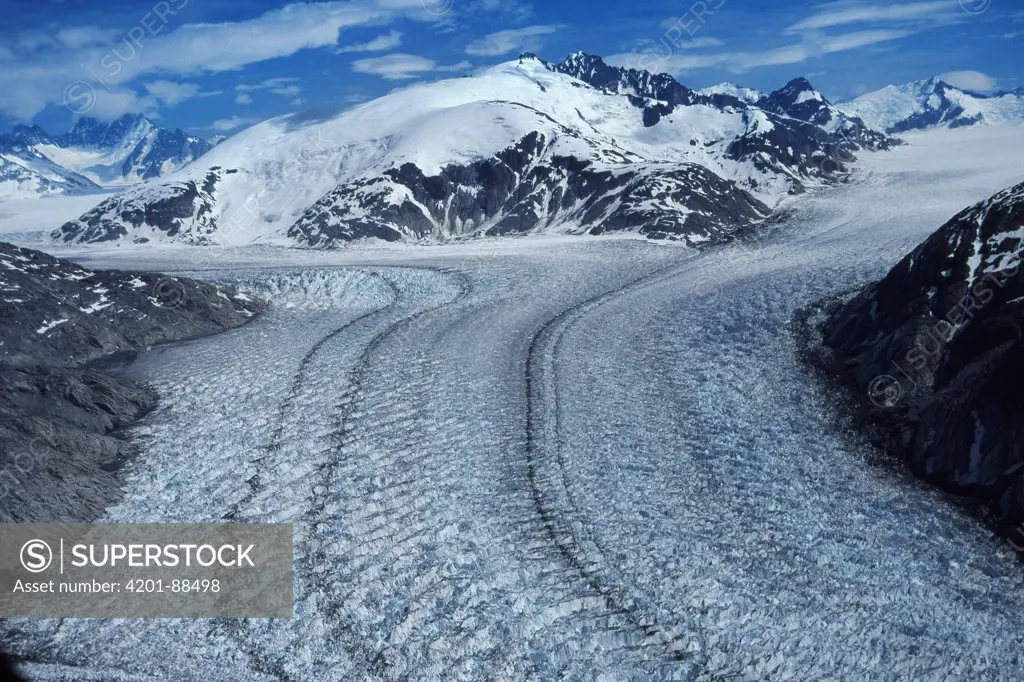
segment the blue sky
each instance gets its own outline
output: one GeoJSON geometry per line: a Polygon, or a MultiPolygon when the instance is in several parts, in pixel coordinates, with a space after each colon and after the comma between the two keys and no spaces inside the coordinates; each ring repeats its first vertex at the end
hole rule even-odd
{"type": "Polygon", "coordinates": [[[131,110],[148,113],[166,127],[178,127],[207,136],[232,133],[253,122],[287,112],[315,108],[343,108],[419,81],[465,75],[528,50],[555,61],[578,49],[600,54],[619,64],[668,71],[693,88],[726,80],[768,91],[802,74],[832,99],[844,99],[882,86],[944,74],[955,84],[982,90],[1023,86],[1024,0],[919,0],[907,2],[848,0],[826,3],[755,0],[588,0],[534,3],[517,0],[360,0],[298,3],[240,0],[0,0],[0,129],[31,120],[57,133],[67,129],[80,112],[106,119],[131,110]]]}

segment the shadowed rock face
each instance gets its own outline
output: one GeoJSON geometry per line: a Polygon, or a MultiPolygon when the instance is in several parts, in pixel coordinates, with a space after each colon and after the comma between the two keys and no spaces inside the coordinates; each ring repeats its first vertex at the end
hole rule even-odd
{"type": "Polygon", "coordinates": [[[12,664],[2,652],[0,652],[0,680],[3,680],[7,682],[21,682],[23,678],[16,673],[12,664]]]}
{"type": "Polygon", "coordinates": [[[78,521],[92,519],[120,495],[115,470],[133,451],[130,444],[116,437],[116,432],[153,408],[158,396],[151,390],[86,366],[115,354],[139,353],[154,344],[212,334],[244,324],[264,309],[264,304],[232,289],[160,274],[88,270],[44,253],[0,242],[0,522],[39,521],[78,521]]]}
{"type": "Polygon", "coordinates": [[[832,315],[825,326],[826,342],[844,362],[844,377],[870,400],[873,415],[886,426],[916,473],[956,492],[966,493],[994,506],[1004,518],[1016,523],[1024,518],[1024,277],[1019,271],[1024,245],[1024,187],[1021,183],[959,213],[898,264],[883,280],[870,286],[832,315]]]}
{"type": "Polygon", "coordinates": [[[156,405],[157,397],[154,391],[96,371],[61,368],[0,366],[0,471],[0,522],[52,521],[83,521],[99,517],[105,508],[121,497],[116,468],[134,453],[133,445],[115,436],[117,431],[148,412],[156,405]]]}
{"type": "Polygon", "coordinates": [[[264,308],[261,303],[233,290],[183,278],[169,277],[155,273],[136,273],[116,271],[91,271],[41,252],[0,242],[0,360],[7,365],[45,364],[52,366],[75,367],[117,352],[136,352],[156,343],[205,335],[244,324],[264,308]]]}

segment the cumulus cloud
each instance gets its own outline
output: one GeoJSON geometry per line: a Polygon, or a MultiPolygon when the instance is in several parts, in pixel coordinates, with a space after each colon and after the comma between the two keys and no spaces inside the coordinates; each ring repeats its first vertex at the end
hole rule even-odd
{"type": "Polygon", "coordinates": [[[966,90],[981,92],[988,92],[997,89],[997,81],[993,78],[979,71],[965,70],[947,72],[939,75],[939,79],[955,87],[966,90]]]}
{"type": "Polygon", "coordinates": [[[236,104],[243,105],[247,105],[252,104],[253,100],[251,96],[245,93],[241,93],[236,96],[235,100],[236,104]]]}
{"type": "Polygon", "coordinates": [[[416,55],[400,53],[395,53],[380,57],[362,59],[354,61],[352,67],[355,72],[377,75],[388,80],[405,80],[415,78],[424,73],[437,72],[449,72],[467,69],[471,66],[467,61],[452,65],[440,65],[434,60],[416,55]]]}
{"type": "Polygon", "coordinates": [[[186,100],[199,96],[211,96],[219,92],[202,93],[198,84],[185,82],[176,82],[164,80],[146,83],[144,87],[149,94],[165,104],[172,107],[186,100]]]}

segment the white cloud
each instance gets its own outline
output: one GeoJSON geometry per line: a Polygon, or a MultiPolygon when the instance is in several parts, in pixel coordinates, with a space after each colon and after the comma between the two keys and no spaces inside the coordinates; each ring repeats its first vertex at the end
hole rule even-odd
{"type": "Polygon", "coordinates": [[[248,105],[253,103],[253,100],[251,96],[245,93],[241,93],[236,96],[235,100],[236,104],[243,105],[248,105]]]}
{"type": "Polygon", "coordinates": [[[363,52],[377,52],[390,50],[401,46],[403,34],[398,31],[392,30],[387,34],[383,34],[366,43],[354,44],[341,47],[335,50],[336,54],[363,52]]]}
{"type": "Polygon", "coordinates": [[[853,32],[823,39],[819,43],[824,53],[841,52],[895,40],[912,35],[913,31],[901,30],[880,29],[853,32]]]}
{"type": "Polygon", "coordinates": [[[660,49],[654,49],[642,52],[613,55],[606,61],[617,65],[653,71],[664,71],[676,74],[696,69],[720,67],[739,74],[759,67],[798,64],[816,56],[850,50],[895,40],[910,35],[913,31],[901,30],[867,30],[827,37],[805,37],[801,43],[763,51],[743,52],[725,52],[702,54],[681,54],[662,45],[660,49]]]}
{"type": "MultiPolygon", "coordinates": [[[[458,5],[460,12],[476,15],[489,15],[503,19],[507,23],[519,23],[527,21],[533,13],[533,5],[519,0],[460,0],[458,5]]],[[[444,0],[425,0],[429,2],[441,2],[444,0]]]]}
{"type": "Polygon", "coordinates": [[[0,71],[0,112],[22,119],[30,119],[49,104],[62,105],[65,89],[77,82],[86,82],[97,91],[97,106],[113,92],[123,91],[125,86],[143,75],[184,76],[240,69],[246,65],[291,55],[301,50],[336,46],[340,31],[353,26],[377,25],[401,18],[426,22],[435,18],[423,9],[422,0],[354,0],[298,3],[265,12],[255,18],[223,23],[174,23],[188,18],[186,8],[167,18],[155,34],[133,26],[142,35],[108,31],[97,27],[68,27],[54,35],[36,31],[25,32],[4,46],[14,55],[0,71]]]}
{"type": "Polygon", "coordinates": [[[85,113],[96,118],[109,120],[126,113],[144,113],[155,116],[156,101],[154,98],[141,96],[129,90],[121,88],[113,88],[109,90],[96,90],[93,95],[92,106],[85,113]]]}
{"type": "Polygon", "coordinates": [[[245,93],[256,91],[267,91],[285,97],[294,97],[301,92],[301,88],[295,84],[299,79],[295,77],[280,77],[265,80],[256,84],[239,84],[235,86],[236,92],[245,93]]]}
{"type": "Polygon", "coordinates": [[[77,49],[93,46],[108,46],[121,37],[117,31],[91,26],[64,27],[56,33],[57,41],[68,48],[77,49]]]}
{"type": "Polygon", "coordinates": [[[788,28],[787,33],[801,32],[857,23],[905,21],[923,20],[930,21],[944,20],[954,16],[959,9],[956,3],[949,0],[933,0],[922,2],[913,2],[902,4],[866,4],[841,2],[818,6],[813,14],[788,28]]]}
{"type": "Polygon", "coordinates": [[[43,49],[50,49],[59,48],[60,44],[52,33],[35,30],[27,30],[18,35],[17,39],[11,44],[17,48],[19,52],[30,52],[43,49]]]}
{"type": "Polygon", "coordinates": [[[464,51],[471,56],[497,56],[516,51],[535,51],[539,49],[539,37],[557,32],[560,27],[553,25],[536,25],[517,29],[512,29],[492,33],[478,40],[471,42],[464,51]]]}
{"type": "Polygon", "coordinates": [[[259,119],[248,117],[240,117],[236,115],[228,119],[218,119],[211,124],[210,128],[222,132],[234,130],[240,127],[249,125],[258,121],[259,119]]]}
{"type": "Polygon", "coordinates": [[[965,70],[947,72],[939,75],[939,79],[955,87],[967,90],[981,92],[988,92],[997,89],[997,81],[993,78],[979,71],[965,70]]]}
{"type": "Polygon", "coordinates": [[[356,60],[351,67],[357,72],[377,75],[388,80],[404,80],[418,77],[421,73],[438,72],[447,72],[463,70],[472,66],[466,61],[457,64],[445,66],[437,64],[434,60],[411,54],[395,53],[386,56],[356,60]]]}
{"type": "Polygon", "coordinates": [[[168,106],[174,106],[186,100],[201,95],[199,84],[183,82],[182,83],[163,80],[146,83],[144,87],[148,93],[168,106]]]}

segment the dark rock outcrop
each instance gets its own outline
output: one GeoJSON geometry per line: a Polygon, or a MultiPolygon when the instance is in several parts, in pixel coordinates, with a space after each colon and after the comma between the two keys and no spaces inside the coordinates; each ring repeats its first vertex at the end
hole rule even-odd
{"type": "Polygon", "coordinates": [[[884,279],[870,286],[831,315],[824,328],[825,342],[839,358],[842,376],[861,393],[872,420],[883,427],[915,473],[951,491],[970,496],[992,506],[1009,524],[1024,521],[1024,277],[1019,272],[1024,246],[1024,187],[1021,183],[959,213],[901,261],[884,279]]]}
{"type": "Polygon", "coordinates": [[[229,288],[159,274],[90,270],[37,251],[0,243],[0,522],[45,521],[81,521],[94,518],[120,495],[115,470],[132,452],[132,446],[116,433],[154,407],[157,397],[153,391],[90,366],[110,356],[137,353],[154,344],[211,334],[244,324],[264,309],[264,303],[229,288]]]}
{"type": "MultiPolygon", "coordinates": [[[[66,241],[82,241],[95,243],[116,240],[128,234],[129,228],[149,225],[174,237],[187,223],[195,245],[214,241],[217,226],[213,217],[215,189],[221,176],[221,168],[215,167],[208,172],[202,183],[192,180],[170,183],[160,188],[159,196],[150,196],[144,201],[139,201],[137,196],[130,191],[110,197],[77,219],[66,223],[52,233],[54,239],[66,241]]],[[[145,242],[148,238],[140,237],[135,242],[145,242]]]]}

